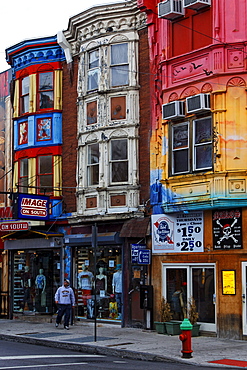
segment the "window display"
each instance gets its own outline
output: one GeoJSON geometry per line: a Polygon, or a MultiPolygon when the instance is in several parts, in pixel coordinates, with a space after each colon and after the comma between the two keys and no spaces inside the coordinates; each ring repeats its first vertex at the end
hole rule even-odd
{"type": "Polygon", "coordinates": [[[14,270],[13,293],[13,312],[32,313],[53,313],[55,309],[53,297],[60,280],[60,250],[50,251],[43,250],[41,251],[16,251],[14,254],[14,270]]]}
{"type": "Polygon", "coordinates": [[[94,264],[94,253],[88,248],[82,247],[77,249],[77,271],[76,275],[77,287],[76,291],[77,295],[78,310],[77,315],[82,318],[93,319],[95,316],[95,300],[96,302],[96,314],[98,319],[121,320],[122,302],[122,280],[121,257],[121,247],[111,247],[103,246],[97,253],[96,267],[94,264]]]}

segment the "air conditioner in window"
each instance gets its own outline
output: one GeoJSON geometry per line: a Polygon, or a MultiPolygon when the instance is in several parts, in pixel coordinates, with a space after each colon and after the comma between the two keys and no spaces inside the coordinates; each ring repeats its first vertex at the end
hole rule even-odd
{"type": "Polygon", "coordinates": [[[184,8],[187,8],[197,10],[206,6],[210,6],[211,4],[211,0],[183,0],[183,4],[184,8]]]}
{"type": "Polygon", "coordinates": [[[186,103],[187,113],[197,113],[205,111],[210,111],[210,94],[199,94],[194,96],[188,97],[186,99],[186,103]]]}
{"type": "Polygon", "coordinates": [[[182,0],[166,0],[166,1],[158,3],[158,14],[159,18],[166,18],[164,19],[172,20],[176,18],[184,15],[184,9],[182,4],[182,0]]]}
{"type": "Polygon", "coordinates": [[[162,105],[162,118],[166,120],[169,119],[174,119],[178,118],[185,117],[184,101],[173,101],[173,102],[162,105]]]}

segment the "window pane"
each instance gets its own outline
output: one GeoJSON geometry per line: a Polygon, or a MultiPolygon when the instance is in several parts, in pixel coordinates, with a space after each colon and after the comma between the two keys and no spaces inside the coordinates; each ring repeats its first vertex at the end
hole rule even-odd
{"type": "MultiPolygon", "coordinates": [[[[47,192],[51,192],[52,186],[52,175],[44,175],[40,176],[40,187],[47,187],[47,192]]],[[[42,192],[42,189],[40,189],[40,192],[42,192]]]]}
{"type": "Polygon", "coordinates": [[[52,90],[53,88],[53,72],[46,72],[44,73],[40,73],[39,76],[39,90],[52,90]]]}
{"type": "Polygon", "coordinates": [[[121,139],[123,140],[112,140],[111,145],[111,159],[114,160],[120,160],[127,159],[127,140],[125,139],[121,139]]]}
{"type": "Polygon", "coordinates": [[[96,51],[90,52],[89,55],[89,69],[91,69],[95,68],[99,66],[99,52],[97,49],[96,51]]]}
{"type": "Polygon", "coordinates": [[[88,164],[92,164],[99,163],[99,144],[97,143],[95,144],[89,145],[88,148],[88,164]]]}
{"type": "Polygon", "coordinates": [[[119,64],[123,64],[128,63],[128,44],[126,43],[122,43],[124,44],[116,44],[111,46],[111,64],[114,65],[119,64]]]}
{"type": "Polygon", "coordinates": [[[51,174],[52,172],[52,156],[41,156],[43,157],[39,157],[39,174],[51,174]]]}
{"type": "Polygon", "coordinates": [[[196,169],[211,168],[212,166],[212,145],[210,144],[206,145],[195,146],[195,163],[196,169]]]}
{"type": "Polygon", "coordinates": [[[177,173],[188,172],[189,169],[188,164],[188,151],[186,148],[185,150],[175,151],[173,153],[173,169],[174,173],[177,173]]]}
{"type": "Polygon", "coordinates": [[[88,90],[93,90],[98,88],[99,74],[99,73],[98,69],[96,69],[88,71],[88,90]]]}
{"type": "Polygon", "coordinates": [[[54,101],[53,100],[53,93],[51,90],[50,92],[42,93],[40,93],[40,98],[39,100],[40,104],[40,108],[42,109],[49,108],[53,108],[54,101]]]}
{"type": "Polygon", "coordinates": [[[113,162],[112,165],[112,182],[127,182],[128,180],[128,162],[126,161],[122,161],[124,162],[113,162]]]}
{"type": "Polygon", "coordinates": [[[30,94],[29,93],[29,76],[28,76],[22,79],[22,85],[21,89],[22,91],[22,95],[30,94]]]}
{"type": "Polygon", "coordinates": [[[113,86],[117,86],[128,85],[129,81],[129,77],[128,72],[129,66],[127,65],[118,65],[120,66],[112,67],[111,70],[111,85],[113,86]]]}
{"type": "Polygon", "coordinates": [[[211,142],[212,140],[211,120],[211,119],[212,118],[204,118],[206,119],[202,119],[195,121],[194,131],[195,139],[195,144],[205,143],[207,142],[211,142]]]}
{"type": "Polygon", "coordinates": [[[29,159],[25,158],[21,160],[20,163],[20,176],[28,176],[28,160],[29,159]]]}
{"type": "Polygon", "coordinates": [[[188,125],[187,123],[183,125],[181,125],[173,126],[173,149],[176,149],[188,147],[188,142],[189,134],[188,129],[188,125]]]}
{"type": "Polygon", "coordinates": [[[94,166],[89,166],[88,169],[88,185],[97,185],[99,182],[99,165],[92,165],[94,166]]]}

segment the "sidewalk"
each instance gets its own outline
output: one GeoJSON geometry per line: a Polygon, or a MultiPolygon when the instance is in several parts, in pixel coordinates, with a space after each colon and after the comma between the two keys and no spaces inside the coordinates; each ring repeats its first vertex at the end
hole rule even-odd
{"type": "Polygon", "coordinates": [[[200,366],[206,366],[230,368],[247,368],[247,342],[238,340],[227,340],[210,337],[202,336],[192,338],[193,359],[182,359],[181,354],[182,344],[177,336],[170,336],[158,334],[154,331],[132,328],[122,328],[117,325],[98,322],[96,327],[97,341],[94,341],[94,333],[95,327],[94,323],[85,321],[77,321],[69,330],[65,330],[62,325],[55,329],[54,323],[41,323],[18,320],[6,320],[0,320],[0,339],[4,339],[23,342],[83,351],[90,353],[94,353],[145,360],[174,361],[200,366]],[[222,365],[218,363],[209,363],[218,360],[224,360],[231,365],[222,365]]]}

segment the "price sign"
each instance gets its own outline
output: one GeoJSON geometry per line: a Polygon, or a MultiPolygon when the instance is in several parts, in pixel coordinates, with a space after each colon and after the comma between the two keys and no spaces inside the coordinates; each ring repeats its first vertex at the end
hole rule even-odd
{"type": "Polygon", "coordinates": [[[153,253],[165,253],[196,252],[204,252],[203,243],[203,212],[189,212],[187,213],[178,213],[171,215],[166,214],[160,215],[152,215],[152,233],[153,241],[152,245],[153,249],[153,253]]]}

